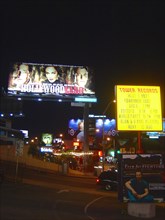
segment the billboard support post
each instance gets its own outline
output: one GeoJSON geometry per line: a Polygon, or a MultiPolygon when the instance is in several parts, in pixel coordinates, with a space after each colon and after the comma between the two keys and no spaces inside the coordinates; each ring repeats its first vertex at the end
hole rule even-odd
{"type": "Polygon", "coordinates": [[[87,160],[86,155],[85,153],[89,150],[89,143],[88,145],[89,139],[88,141],[89,131],[88,132],[89,128],[88,130],[89,125],[88,127],[89,123],[89,103],[85,103],[84,108],[84,113],[83,117],[84,121],[84,141],[83,145],[84,155],[84,172],[87,164],[86,158],[87,160]]]}
{"type": "Polygon", "coordinates": [[[103,156],[102,167],[102,171],[104,171],[105,163],[105,122],[106,116],[104,117],[105,114],[109,108],[112,103],[116,103],[116,100],[113,100],[109,102],[106,107],[102,115],[103,115],[103,121],[102,136],[102,146],[103,156]]]}
{"type": "Polygon", "coordinates": [[[105,130],[104,123],[105,125],[105,120],[103,117],[103,122],[102,135],[102,150],[103,154],[102,152],[103,157],[102,162],[102,171],[104,171],[105,159],[105,130]]]}
{"type": "Polygon", "coordinates": [[[19,159],[17,154],[16,158],[16,162],[15,175],[15,184],[17,182],[18,174],[18,169],[19,159]]]}
{"type": "Polygon", "coordinates": [[[138,146],[137,153],[143,153],[143,151],[141,143],[141,131],[138,131],[138,146]]]}

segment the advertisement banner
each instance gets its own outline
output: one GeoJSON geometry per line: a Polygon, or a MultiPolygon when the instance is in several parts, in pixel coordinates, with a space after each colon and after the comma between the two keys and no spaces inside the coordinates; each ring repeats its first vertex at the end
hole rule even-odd
{"type": "MultiPolygon", "coordinates": [[[[95,121],[95,135],[98,137],[102,137],[103,133],[103,123],[104,125],[104,135],[110,136],[114,136],[118,134],[118,131],[116,131],[116,120],[114,119],[107,119],[109,118],[104,119],[104,120],[100,118],[97,118],[92,120],[95,121]]],[[[83,120],[83,119],[73,119],[69,120],[69,126],[68,124],[69,129],[68,132],[71,136],[75,137],[75,134],[81,130],[79,127],[79,126],[83,120]]],[[[90,119],[89,120],[90,122],[90,119]]]]}
{"type": "Polygon", "coordinates": [[[165,156],[162,154],[120,154],[119,157],[119,199],[122,201],[136,202],[140,203],[145,202],[164,202],[165,200],[165,156]]]}
{"type": "Polygon", "coordinates": [[[78,97],[93,97],[95,94],[93,87],[94,86],[93,79],[93,75],[92,71],[89,67],[83,66],[72,66],[49,64],[22,63],[15,63],[11,66],[8,85],[8,95],[13,96],[20,96],[18,97],[24,96],[34,98],[34,97],[41,98],[53,98],[51,99],[59,98],[64,99],[78,97]]]}
{"type": "Polygon", "coordinates": [[[42,142],[44,146],[52,146],[53,142],[53,134],[48,133],[44,133],[42,134],[42,138],[41,142],[42,142]]]}

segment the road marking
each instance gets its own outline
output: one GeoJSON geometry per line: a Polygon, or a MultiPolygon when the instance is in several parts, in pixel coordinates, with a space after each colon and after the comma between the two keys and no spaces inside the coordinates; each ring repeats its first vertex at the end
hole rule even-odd
{"type": "Polygon", "coordinates": [[[69,192],[69,190],[67,189],[62,189],[64,190],[59,190],[57,193],[59,194],[65,192],[69,192]]]}
{"type": "Polygon", "coordinates": [[[93,200],[86,205],[84,209],[84,212],[87,217],[92,220],[96,220],[95,219],[87,214],[87,210],[89,207],[91,205],[98,200],[99,200],[106,197],[107,196],[102,196],[98,198],[97,198],[94,200],[93,200]]]}

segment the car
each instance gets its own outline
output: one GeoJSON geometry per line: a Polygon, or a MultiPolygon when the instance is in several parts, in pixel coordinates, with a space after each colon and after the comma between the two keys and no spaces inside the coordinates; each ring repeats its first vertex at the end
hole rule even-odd
{"type": "Polygon", "coordinates": [[[101,172],[101,174],[97,177],[96,182],[97,186],[98,184],[99,186],[107,191],[112,191],[112,190],[116,191],[118,186],[118,172],[115,170],[109,170],[101,172]]]}

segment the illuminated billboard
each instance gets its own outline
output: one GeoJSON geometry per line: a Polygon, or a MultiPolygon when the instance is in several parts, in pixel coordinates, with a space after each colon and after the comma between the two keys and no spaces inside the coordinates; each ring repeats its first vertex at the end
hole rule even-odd
{"type": "MultiPolygon", "coordinates": [[[[115,136],[118,132],[116,130],[116,120],[114,119],[109,119],[107,118],[103,120],[102,118],[96,118],[95,121],[95,126],[96,130],[95,135],[98,137],[102,137],[103,133],[103,126],[104,128],[104,135],[113,136],[115,136]],[[103,125],[104,123],[104,127],[103,125]]],[[[76,137],[79,133],[81,131],[81,127],[80,126],[83,121],[83,119],[79,119],[75,120],[76,119],[71,119],[70,121],[69,119],[69,123],[68,128],[69,126],[68,132],[72,137],[76,137]]]]}
{"type": "Polygon", "coordinates": [[[42,144],[43,142],[45,146],[52,146],[53,140],[53,135],[49,133],[43,133],[42,136],[42,144]]]}
{"type": "Polygon", "coordinates": [[[77,120],[72,119],[70,121],[69,119],[69,123],[68,127],[69,125],[68,131],[69,135],[73,137],[73,138],[77,138],[79,141],[83,142],[84,140],[84,120],[82,119],[75,119],[77,120]]]}
{"type": "Polygon", "coordinates": [[[63,99],[75,99],[75,97],[95,97],[93,78],[92,70],[88,67],[84,66],[71,66],[63,65],[47,64],[25,63],[15,63],[11,66],[8,85],[8,96],[14,96],[34,98],[34,97],[38,98],[63,99]]]}
{"type": "Polygon", "coordinates": [[[161,102],[160,87],[158,86],[145,86],[123,85],[117,85],[116,88],[117,111],[117,130],[122,131],[162,131],[162,119],[161,102]]]}

